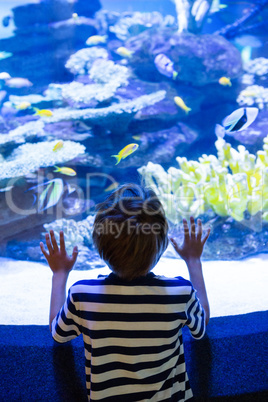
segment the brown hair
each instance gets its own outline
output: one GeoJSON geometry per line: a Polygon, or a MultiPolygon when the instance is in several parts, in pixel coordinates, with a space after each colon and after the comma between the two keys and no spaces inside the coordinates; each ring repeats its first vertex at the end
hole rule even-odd
{"type": "Polygon", "coordinates": [[[153,190],[141,186],[136,184],[125,184],[110,194],[106,200],[96,206],[97,213],[96,214],[93,229],[93,241],[101,257],[111,269],[115,273],[120,277],[127,280],[131,280],[147,274],[156,264],[167,247],[168,243],[168,225],[162,205],[153,190]]]}

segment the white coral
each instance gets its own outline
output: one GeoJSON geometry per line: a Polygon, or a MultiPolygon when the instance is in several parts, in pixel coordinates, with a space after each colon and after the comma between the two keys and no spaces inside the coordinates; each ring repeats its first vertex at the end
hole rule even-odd
{"type": "Polygon", "coordinates": [[[89,72],[89,76],[94,83],[87,85],[74,81],[69,84],[65,84],[61,85],[62,95],[63,99],[67,101],[71,105],[75,107],[83,107],[91,104],[91,101],[102,102],[111,98],[119,87],[128,84],[129,71],[127,67],[115,64],[112,60],[97,59],[93,64],[89,72]]]}
{"type": "Polygon", "coordinates": [[[116,35],[118,39],[123,40],[123,41],[134,35],[136,35],[146,29],[149,29],[155,26],[161,27],[168,26],[172,26],[175,21],[174,17],[170,15],[163,17],[160,12],[154,11],[155,12],[147,13],[135,12],[130,15],[124,15],[118,20],[116,24],[115,24],[108,29],[116,35]]]}
{"type": "Polygon", "coordinates": [[[108,84],[112,85],[117,88],[123,85],[127,85],[128,83],[129,71],[127,67],[116,64],[112,60],[97,59],[93,64],[89,72],[89,76],[95,83],[104,84],[108,84]]]}
{"type": "Polygon", "coordinates": [[[114,94],[115,88],[109,85],[94,84],[86,85],[74,81],[69,84],[62,85],[62,93],[63,99],[73,106],[79,108],[89,104],[93,101],[102,102],[106,100],[111,98],[114,94]]]}
{"type": "Polygon", "coordinates": [[[27,138],[29,137],[40,136],[44,136],[45,134],[44,129],[43,131],[44,125],[43,121],[38,120],[40,121],[32,121],[20,126],[6,134],[1,134],[0,132],[0,144],[6,144],[11,142],[20,143],[24,143],[27,138]]]}
{"type": "Polygon", "coordinates": [[[85,147],[79,143],[71,141],[64,141],[64,145],[63,148],[56,152],[53,151],[54,146],[59,142],[56,140],[49,142],[41,142],[34,144],[28,143],[20,146],[12,152],[9,158],[0,165],[0,180],[5,179],[23,176],[36,171],[41,167],[45,167],[54,166],[54,165],[64,163],[73,159],[79,155],[85,153],[85,147]]]}
{"type": "MultiPolygon", "coordinates": [[[[44,224],[44,228],[48,232],[53,229],[57,243],[61,239],[59,234],[61,230],[64,232],[66,250],[68,254],[71,254],[74,246],[92,245],[92,232],[93,228],[94,216],[90,215],[85,219],[77,222],[72,219],[64,219],[66,218],[56,220],[48,224],[44,224]]],[[[46,233],[42,233],[43,235],[46,233]]]]}
{"type": "Polygon", "coordinates": [[[244,70],[251,74],[254,74],[258,76],[263,76],[267,74],[268,74],[268,59],[263,57],[259,57],[252,60],[249,60],[244,66],[244,70]]]}
{"type": "Polygon", "coordinates": [[[268,88],[263,88],[265,87],[257,85],[253,85],[247,87],[241,91],[237,99],[238,104],[242,106],[247,105],[247,106],[251,106],[255,104],[260,108],[258,109],[263,109],[266,104],[267,107],[268,103],[268,88]]]}
{"type": "Polygon", "coordinates": [[[95,60],[100,59],[108,59],[108,54],[107,50],[101,47],[99,47],[93,46],[95,47],[81,49],[72,55],[70,57],[66,63],[65,66],[66,68],[76,75],[83,75],[87,74],[95,60]]]}

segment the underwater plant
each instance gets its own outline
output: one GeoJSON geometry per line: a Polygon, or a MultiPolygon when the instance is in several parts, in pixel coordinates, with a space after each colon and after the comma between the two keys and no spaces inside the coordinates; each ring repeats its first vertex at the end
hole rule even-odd
{"type": "Polygon", "coordinates": [[[244,221],[246,212],[252,216],[261,213],[263,221],[268,221],[268,134],[264,139],[263,150],[257,151],[257,156],[249,153],[243,145],[239,145],[237,151],[221,137],[215,143],[217,150],[217,155],[202,155],[197,161],[189,160],[185,157],[176,157],[181,169],[170,167],[167,172],[161,166],[151,163],[138,169],[146,185],[153,189],[162,202],[168,218],[172,223],[177,224],[182,217],[199,216],[211,210],[217,215],[223,217],[230,217],[239,222],[244,221]]]}

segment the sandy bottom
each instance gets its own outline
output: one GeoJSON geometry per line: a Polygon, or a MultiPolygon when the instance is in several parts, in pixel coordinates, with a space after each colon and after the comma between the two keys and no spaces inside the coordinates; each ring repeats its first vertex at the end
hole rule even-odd
{"type": "MultiPolygon", "coordinates": [[[[261,254],[257,256],[241,261],[215,261],[203,262],[203,269],[211,311],[211,317],[234,315],[266,310],[268,306],[268,254],[261,254]]],[[[48,325],[48,319],[52,273],[47,265],[39,263],[0,258],[0,303],[1,307],[0,318],[0,324],[11,325],[48,325]]],[[[157,274],[168,276],[182,276],[188,279],[189,277],[185,263],[181,260],[162,258],[153,271],[157,274]]],[[[69,276],[68,288],[79,279],[95,278],[100,274],[109,273],[109,269],[104,268],[87,271],[72,271],[69,276]]]]}

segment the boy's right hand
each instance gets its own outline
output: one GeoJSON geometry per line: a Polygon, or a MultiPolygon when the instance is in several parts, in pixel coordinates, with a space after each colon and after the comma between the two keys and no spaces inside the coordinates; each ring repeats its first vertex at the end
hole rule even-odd
{"type": "Polygon", "coordinates": [[[187,219],[183,219],[184,239],[182,246],[180,247],[171,236],[169,241],[171,241],[175,249],[180,256],[185,262],[189,262],[191,260],[195,260],[200,259],[203,251],[204,246],[208,238],[210,233],[210,228],[202,239],[202,224],[200,219],[197,220],[197,234],[196,231],[196,227],[195,222],[193,217],[190,217],[190,231],[188,226],[187,219]]]}

